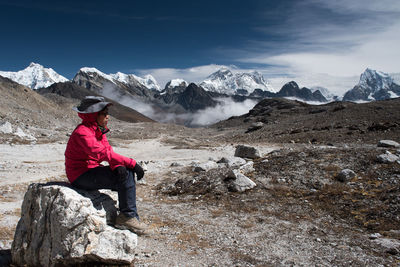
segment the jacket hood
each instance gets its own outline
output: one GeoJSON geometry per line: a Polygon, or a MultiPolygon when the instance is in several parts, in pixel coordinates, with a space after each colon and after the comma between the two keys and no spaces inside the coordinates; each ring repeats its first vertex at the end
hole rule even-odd
{"type": "Polygon", "coordinates": [[[90,124],[95,123],[97,122],[97,118],[98,112],[93,112],[95,113],[78,113],[78,116],[82,119],[82,123],[85,124],[90,124]]]}

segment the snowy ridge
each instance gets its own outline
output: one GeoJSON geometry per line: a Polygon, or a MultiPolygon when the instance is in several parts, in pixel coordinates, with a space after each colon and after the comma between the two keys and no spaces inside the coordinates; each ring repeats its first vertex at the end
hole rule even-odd
{"type": "Polygon", "coordinates": [[[91,73],[95,73],[100,76],[114,83],[117,81],[125,84],[130,85],[137,83],[139,83],[149,89],[160,91],[161,89],[158,83],[155,78],[151,75],[147,75],[143,78],[140,77],[133,74],[127,74],[120,72],[118,72],[114,74],[106,74],[102,72],[95,68],[85,67],[79,70],[86,73],[91,76],[91,73]]]}
{"type": "Polygon", "coordinates": [[[51,68],[44,68],[42,65],[32,62],[28,67],[20,71],[16,72],[12,72],[0,71],[0,75],[8,78],[18,83],[26,86],[32,89],[36,89],[40,88],[47,87],[55,83],[68,81],[68,79],[62,76],[57,73],[51,68]]]}
{"type": "Polygon", "coordinates": [[[351,101],[355,102],[364,101],[370,101],[387,99],[399,97],[400,95],[400,87],[389,74],[379,71],[373,70],[368,68],[360,75],[360,79],[357,85],[350,90],[346,92],[343,98],[344,101],[351,101]]]}
{"type": "Polygon", "coordinates": [[[388,89],[393,82],[393,78],[386,73],[379,71],[374,70],[367,68],[361,75],[360,77],[359,86],[364,87],[370,87],[372,90],[373,88],[372,93],[374,93],[382,89],[388,89]]]}
{"type": "Polygon", "coordinates": [[[166,84],[165,89],[170,89],[178,86],[182,86],[186,87],[190,84],[188,82],[182,79],[173,79],[171,80],[166,84]]]}
{"type": "Polygon", "coordinates": [[[237,90],[245,90],[249,93],[252,93],[256,89],[260,89],[264,91],[275,92],[275,91],[268,81],[267,82],[260,73],[255,71],[250,73],[232,73],[232,71],[227,68],[221,68],[220,70],[212,74],[205,80],[199,85],[208,91],[212,91],[224,94],[232,95],[237,93],[237,90]]]}

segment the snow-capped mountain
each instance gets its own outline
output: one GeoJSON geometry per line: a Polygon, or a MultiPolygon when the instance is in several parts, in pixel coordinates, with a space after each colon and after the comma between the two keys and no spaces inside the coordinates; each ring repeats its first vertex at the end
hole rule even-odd
{"type": "Polygon", "coordinates": [[[165,90],[170,89],[177,87],[184,87],[186,88],[189,84],[188,82],[182,79],[173,79],[169,81],[165,86],[165,90]]]}
{"type": "Polygon", "coordinates": [[[0,75],[8,78],[18,83],[26,86],[32,89],[36,89],[46,87],[58,82],[65,82],[69,80],[62,76],[57,73],[51,68],[46,68],[39,64],[35,63],[31,63],[28,67],[23,70],[16,72],[0,71],[0,75]]]}
{"type": "Polygon", "coordinates": [[[380,100],[398,97],[400,96],[400,85],[396,84],[393,79],[389,74],[379,71],[373,70],[368,68],[361,74],[359,82],[355,87],[344,94],[343,101],[367,101],[380,100]]]}
{"type": "Polygon", "coordinates": [[[149,74],[145,76],[142,78],[133,74],[126,74],[119,72],[115,73],[117,74],[110,74],[111,77],[116,80],[124,83],[129,84],[134,80],[138,81],[141,84],[147,88],[151,90],[156,90],[160,92],[161,88],[156,80],[153,76],[149,74]]]}
{"type": "Polygon", "coordinates": [[[106,74],[95,68],[83,67],[85,68],[81,68],[79,72],[87,73],[89,76],[92,75],[96,74],[114,83],[116,81],[129,85],[135,85],[138,83],[151,90],[156,90],[160,92],[161,88],[155,78],[151,75],[147,75],[142,78],[133,74],[127,74],[120,72],[118,72],[114,74],[106,74]]]}
{"type": "Polygon", "coordinates": [[[256,89],[260,89],[264,91],[275,92],[269,82],[265,80],[263,76],[259,73],[255,71],[250,73],[232,73],[232,71],[227,68],[222,68],[208,77],[208,78],[199,84],[206,90],[229,95],[240,94],[247,95],[251,93],[256,89]]]}

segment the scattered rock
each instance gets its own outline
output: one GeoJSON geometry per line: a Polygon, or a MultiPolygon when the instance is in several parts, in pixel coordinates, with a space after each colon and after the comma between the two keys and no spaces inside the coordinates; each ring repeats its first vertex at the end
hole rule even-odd
{"type": "Polygon", "coordinates": [[[398,156],[395,155],[388,151],[386,151],[386,153],[377,156],[377,161],[380,163],[393,163],[399,160],[400,160],[398,156]]]}
{"type": "Polygon", "coordinates": [[[400,144],[394,141],[390,140],[380,140],[378,143],[378,147],[382,147],[395,148],[400,148],[400,144]]]}
{"type": "Polygon", "coordinates": [[[193,170],[195,172],[209,171],[209,170],[213,169],[218,168],[218,164],[216,162],[212,161],[207,161],[209,162],[199,164],[195,164],[193,170]]]}
{"type": "Polygon", "coordinates": [[[376,238],[380,238],[383,236],[379,233],[374,233],[370,235],[369,238],[373,240],[378,239],[376,238]]]}
{"type": "Polygon", "coordinates": [[[240,167],[239,169],[242,173],[246,174],[254,172],[255,170],[253,166],[254,166],[254,162],[252,161],[250,161],[240,167]]]}
{"type": "Polygon", "coordinates": [[[0,126],[0,133],[7,134],[11,134],[13,131],[11,123],[10,123],[7,121],[3,123],[0,126]]]}
{"type": "Polygon", "coordinates": [[[395,255],[396,255],[400,253],[400,241],[395,239],[383,238],[378,238],[373,241],[379,244],[387,250],[384,251],[390,254],[395,255]]]}
{"type": "Polygon", "coordinates": [[[343,169],[336,177],[337,180],[341,182],[347,182],[356,176],[356,173],[350,169],[343,169]]]}
{"type": "Polygon", "coordinates": [[[256,186],[256,184],[250,179],[244,175],[238,170],[232,170],[228,172],[227,179],[231,181],[230,186],[229,184],[228,189],[231,191],[238,192],[242,192],[250,189],[256,186]]]}
{"type": "Polygon", "coordinates": [[[106,224],[113,221],[117,212],[115,205],[116,201],[111,196],[116,198],[116,194],[112,195],[93,191],[74,190],[65,183],[50,183],[48,184],[31,184],[25,195],[21,211],[22,216],[17,226],[11,251],[13,263],[19,266],[62,266],[94,263],[111,264],[130,264],[134,259],[134,254],[137,243],[137,235],[127,230],[118,230],[106,224]]]}
{"type": "Polygon", "coordinates": [[[246,160],[240,157],[224,157],[217,161],[217,163],[222,163],[227,164],[228,167],[233,167],[233,168],[242,166],[242,165],[246,164],[246,160]]]}
{"type": "Polygon", "coordinates": [[[263,122],[258,122],[251,124],[251,125],[247,130],[245,133],[253,132],[254,131],[258,130],[262,128],[264,124],[263,122]]]}
{"type": "Polygon", "coordinates": [[[241,145],[239,145],[236,147],[235,154],[233,154],[237,157],[254,159],[259,158],[260,158],[260,154],[259,150],[253,147],[241,145]]]}
{"type": "Polygon", "coordinates": [[[183,164],[176,162],[172,162],[174,163],[171,163],[170,167],[182,167],[183,165],[183,164]]]}

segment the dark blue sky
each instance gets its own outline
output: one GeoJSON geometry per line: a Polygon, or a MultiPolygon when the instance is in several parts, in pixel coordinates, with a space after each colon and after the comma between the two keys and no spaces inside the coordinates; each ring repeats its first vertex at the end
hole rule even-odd
{"type": "Polygon", "coordinates": [[[266,75],[314,73],[327,73],[335,75],[353,75],[361,73],[367,66],[389,72],[398,72],[400,37],[400,2],[396,0],[371,1],[355,0],[345,1],[297,0],[248,0],[156,1],[152,0],[140,1],[42,1],[0,0],[0,71],[15,71],[23,69],[32,61],[52,68],[70,80],[81,67],[95,67],[106,73],[124,72],[141,75],[147,72],[157,76],[173,74],[187,76],[200,66],[233,65],[238,69],[257,69],[266,75]]]}
{"type": "Polygon", "coordinates": [[[182,68],[213,63],[218,64],[231,64],[234,56],[222,51],[245,46],[249,39],[257,38],[258,33],[251,28],[259,26],[258,22],[262,17],[260,11],[268,9],[268,1],[244,1],[145,1],[0,1],[0,16],[2,41],[0,45],[0,70],[19,70],[33,61],[52,68],[70,77],[82,66],[94,66],[107,72],[124,71],[135,69],[168,67],[182,68]]]}

